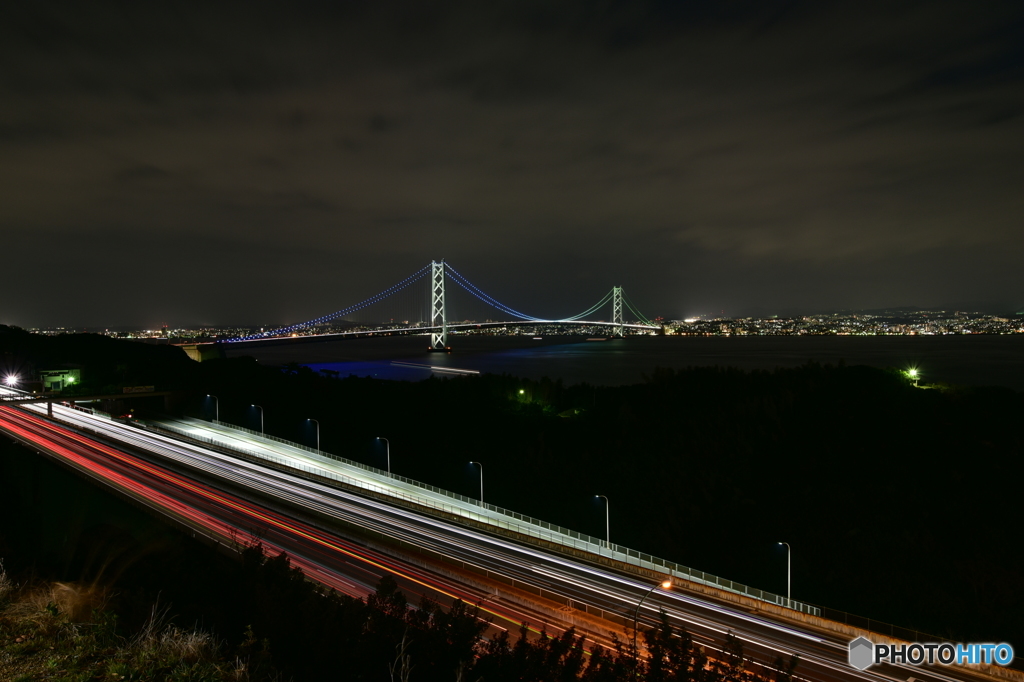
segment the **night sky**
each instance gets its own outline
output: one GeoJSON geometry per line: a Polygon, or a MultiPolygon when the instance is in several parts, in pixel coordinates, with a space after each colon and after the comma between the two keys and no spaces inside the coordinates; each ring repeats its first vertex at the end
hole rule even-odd
{"type": "Polygon", "coordinates": [[[440,3],[404,2],[255,3],[47,2],[7,3],[0,26],[0,271],[0,323],[24,325],[130,325],[294,322],[343,309],[442,257],[503,303],[536,316],[577,314],[619,284],[647,316],[786,314],[905,305],[1014,310],[1024,306],[1024,2],[805,2],[479,1],[440,3]]]}

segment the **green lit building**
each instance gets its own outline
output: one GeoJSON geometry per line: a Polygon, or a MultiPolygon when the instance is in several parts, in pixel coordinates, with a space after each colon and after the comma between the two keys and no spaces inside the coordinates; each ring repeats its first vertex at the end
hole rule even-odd
{"type": "Polygon", "coordinates": [[[67,387],[81,382],[81,369],[61,369],[59,370],[40,370],[39,374],[43,387],[43,391],[59,391],[67,387]]]}

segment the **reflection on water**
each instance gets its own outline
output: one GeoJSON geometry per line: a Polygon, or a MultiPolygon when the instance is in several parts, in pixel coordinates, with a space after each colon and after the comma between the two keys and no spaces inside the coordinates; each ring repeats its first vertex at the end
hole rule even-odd
{"type": "Polygon", "coordinates": [[[769,369],[799,365],[807,362],[861,364],[883,367],[920,368],[922,380],[971,385],[1000,385],[1024,391],[1024,335],[1004,336],[976,336],[826,337],[636,337],[591,342],[578,337],[551,337],[537,340],[526,337],[450,337],[452,353],[427,353],[424,337],[398,337],[358,339],[228,351],[230,355],[253,355],[269,365],[296,362],[320,370],[398,380],[421,380],[431,375],[448,376],[460,370],[509,374],[536,379],[546,376],[568,384],[586,382],[593,384],[616,385],[638,383],[656,367],[731,366],[746,369],[769,369]]]}

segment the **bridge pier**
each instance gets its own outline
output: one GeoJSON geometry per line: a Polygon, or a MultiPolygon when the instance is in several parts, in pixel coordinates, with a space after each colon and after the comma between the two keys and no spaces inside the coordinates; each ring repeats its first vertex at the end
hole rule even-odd
{"type": "Polygon", "coordinates": [[[224,353],[222,347],[214,343],[195,343],[191,344],[184,344],[180,346],[190,358],[198,362],[218,358],[224,358],[224,353]]]}

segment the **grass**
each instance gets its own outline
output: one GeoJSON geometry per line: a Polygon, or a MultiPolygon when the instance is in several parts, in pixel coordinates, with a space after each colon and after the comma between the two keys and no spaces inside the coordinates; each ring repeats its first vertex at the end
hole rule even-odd
{"type": "Polygon", "coordinates": [[[13,681],[94,682],[124,682],[165,680],[177,682],[248,682],[253,679],[245,659],[228,660],[219,643],[208,633],[183,629],[165,622],[166,613],[155,609],[140,631],[128,635],[119,631],[117,615],[106,609],[107,594],[95,587],[61,583],[50,583],[22,586],[15,585],[0,564],[0,679],[13,681]]]}

